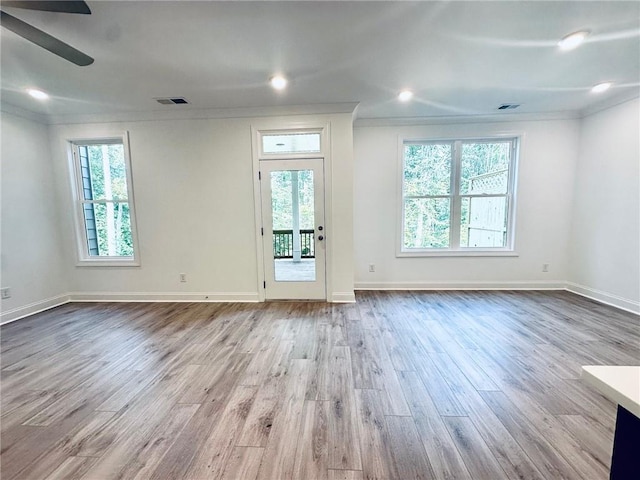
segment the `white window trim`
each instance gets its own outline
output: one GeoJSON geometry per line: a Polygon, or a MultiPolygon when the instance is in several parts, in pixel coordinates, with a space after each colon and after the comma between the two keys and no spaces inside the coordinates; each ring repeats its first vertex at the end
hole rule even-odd
{"type": "Polygon", "coordinates": [[[515,257],[520,256],[515,249],[517,187],[517,174],[521,147],[524,135],[520,133],[506,133],[467,137],[445,138],[416,138],[398,137],[397,200],[398,209],[396,244],[396,257],[400,258],[405,257],[515,257]],[[437,248],[409,249],[404,248],[404,210],[405,206],[403,189],[404,175],[404,148],[405,144],[440,143],[451,143],[453,147],[452,171],[452,180],[451,191],[457,193],[452,196],[452,214],[450,238],[459,238],[460,221],[459,214],[460,209],[454,208],[453,203],[459,201],[461,197],[458,193],[459,189],[459,177],[458,172],[460,161],[459,147],[464,142],[484,142],[501,141],[512,140],[507,199],[507,238],[505,247],[470,248],[457,246],[444,249],[437,248]]]}
{"type": "Polygon", "coordinates": [[[139,245],[137,233],[137,225],[135,213],[135,204],[133,186],[133,179],[130,158],[129,133],[125,132],[116,134],[110,133],[103,135],[97,135],[86,138],[76,138],[67,140],[68,149],[69,167],[73,205],[74,223],[78,259],[75,266],[106,267],[136,267],[140,266],[139,245]],[[83,202],[80,163],[77,153],[77,145],[97,145],[110,143],[115,144],[121,143],[123,145],[125,168],[127,179],[127,202],[129,206],[129,212],[134,256],[102,256],[98,257],[89,255],[86,229],[84,223],[83,202]]]}

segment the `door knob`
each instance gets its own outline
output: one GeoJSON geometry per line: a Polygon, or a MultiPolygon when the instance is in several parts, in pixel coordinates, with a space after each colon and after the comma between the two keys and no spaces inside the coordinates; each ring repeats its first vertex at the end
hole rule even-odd
{"type": "Polygon", "coordinates": [[[318,226],[318,230],[321,231],[323,230],[323,226],[318,226]]]}
{"type": "Polygon", "coordinates": [[[319,235],[318,238],[319,241],[321,241],[325,238],[321,235],[319,235]]]}

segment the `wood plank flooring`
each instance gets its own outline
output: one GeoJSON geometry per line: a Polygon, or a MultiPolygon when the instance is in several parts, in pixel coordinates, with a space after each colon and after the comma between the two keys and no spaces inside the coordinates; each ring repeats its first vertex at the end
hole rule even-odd
{"type": "Polygon", "coordinates": [[[608,479],[616,406],[580,380],[581,364],[640,365],[640,318],[565,292],[358,292],[356,305],[291,302],[257,304],[133,303],[69,304],[1,327],[1,479],[186,479],[267,480],[464,479],[608,479]]]}

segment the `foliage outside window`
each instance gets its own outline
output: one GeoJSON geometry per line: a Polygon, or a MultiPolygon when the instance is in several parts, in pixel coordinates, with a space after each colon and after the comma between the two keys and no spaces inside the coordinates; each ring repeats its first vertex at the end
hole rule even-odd
{"type": "Polygon", "coordinates": [[[80,261],[92,263],[114,261],[114,264],[136,264],[133,206],[131,200],[131,189],[126,138],[112,139],[96,139],[72,143],[75,178],[77,187],[76,199],[79,211],[78,218],[79,225],[80,261]]]}
{"type": "Polygon", "coordinates": [[[274,257],[279,258],[284,258],[290,255],[293,240],[288,235],[301,235],[301,256],[306,257],[313,257],[314,252],[313,233],[315,227],[314,214],[314,185],[313,170],[285,170],[271,172],[271,187],[274,242],[274,257]],[[299,232],[294,232],[294,220],[293,191],[297,192],[298,216],[297,222],[299,232]]]}
{"type": "Polygon", "coordinates": [[[460,140],[403,143],[402,196],[402,236],[400,253],[419,253],[491,251],[511,251],[513,241],[513,214],[516,138],[504,139],[460,140]]]}

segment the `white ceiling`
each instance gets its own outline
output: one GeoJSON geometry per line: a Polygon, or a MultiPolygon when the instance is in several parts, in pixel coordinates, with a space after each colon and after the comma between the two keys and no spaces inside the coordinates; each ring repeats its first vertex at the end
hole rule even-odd
{"type": "Polygon", "coordinates": [[[419,117],[495,114],[500,103],[521,103],[518,113],[581,111],[604,98],[638,92],[640,83],[640,2],[585,1],[513,2],[480,1],[464,2],[153,2],[145,1],[109,2],[88,0],[91,16],[37,12],[5,7],[5,11],[57,37],[95,58],[94,65],[78,67],[3,29],[1,33],[1,72],[2,102],[45,115],[106,114],[198,109],[283,106],[359,102],[358,118],[419,117]],[[555,45],[562,36],[582,28],[592,31],[587,42],[574,51],[562,52],[555,45]],[[274,92],[266,81],[275,72],[284,72],[292,82],[285,92],[274,92]],[[41,103],[24,94],[24,87],[36,87],[48,92],[53,98],[41,103]],[[162,106],[153,97],[184,96],[192,105],[162,106]],[[591,94],[590,87],[602,81],[614,81],[614,87],[602,95],[591,94]],[[402,88],[411,88],[416,96],[408,105],[397,102],[396,95],[402,88]]]}

